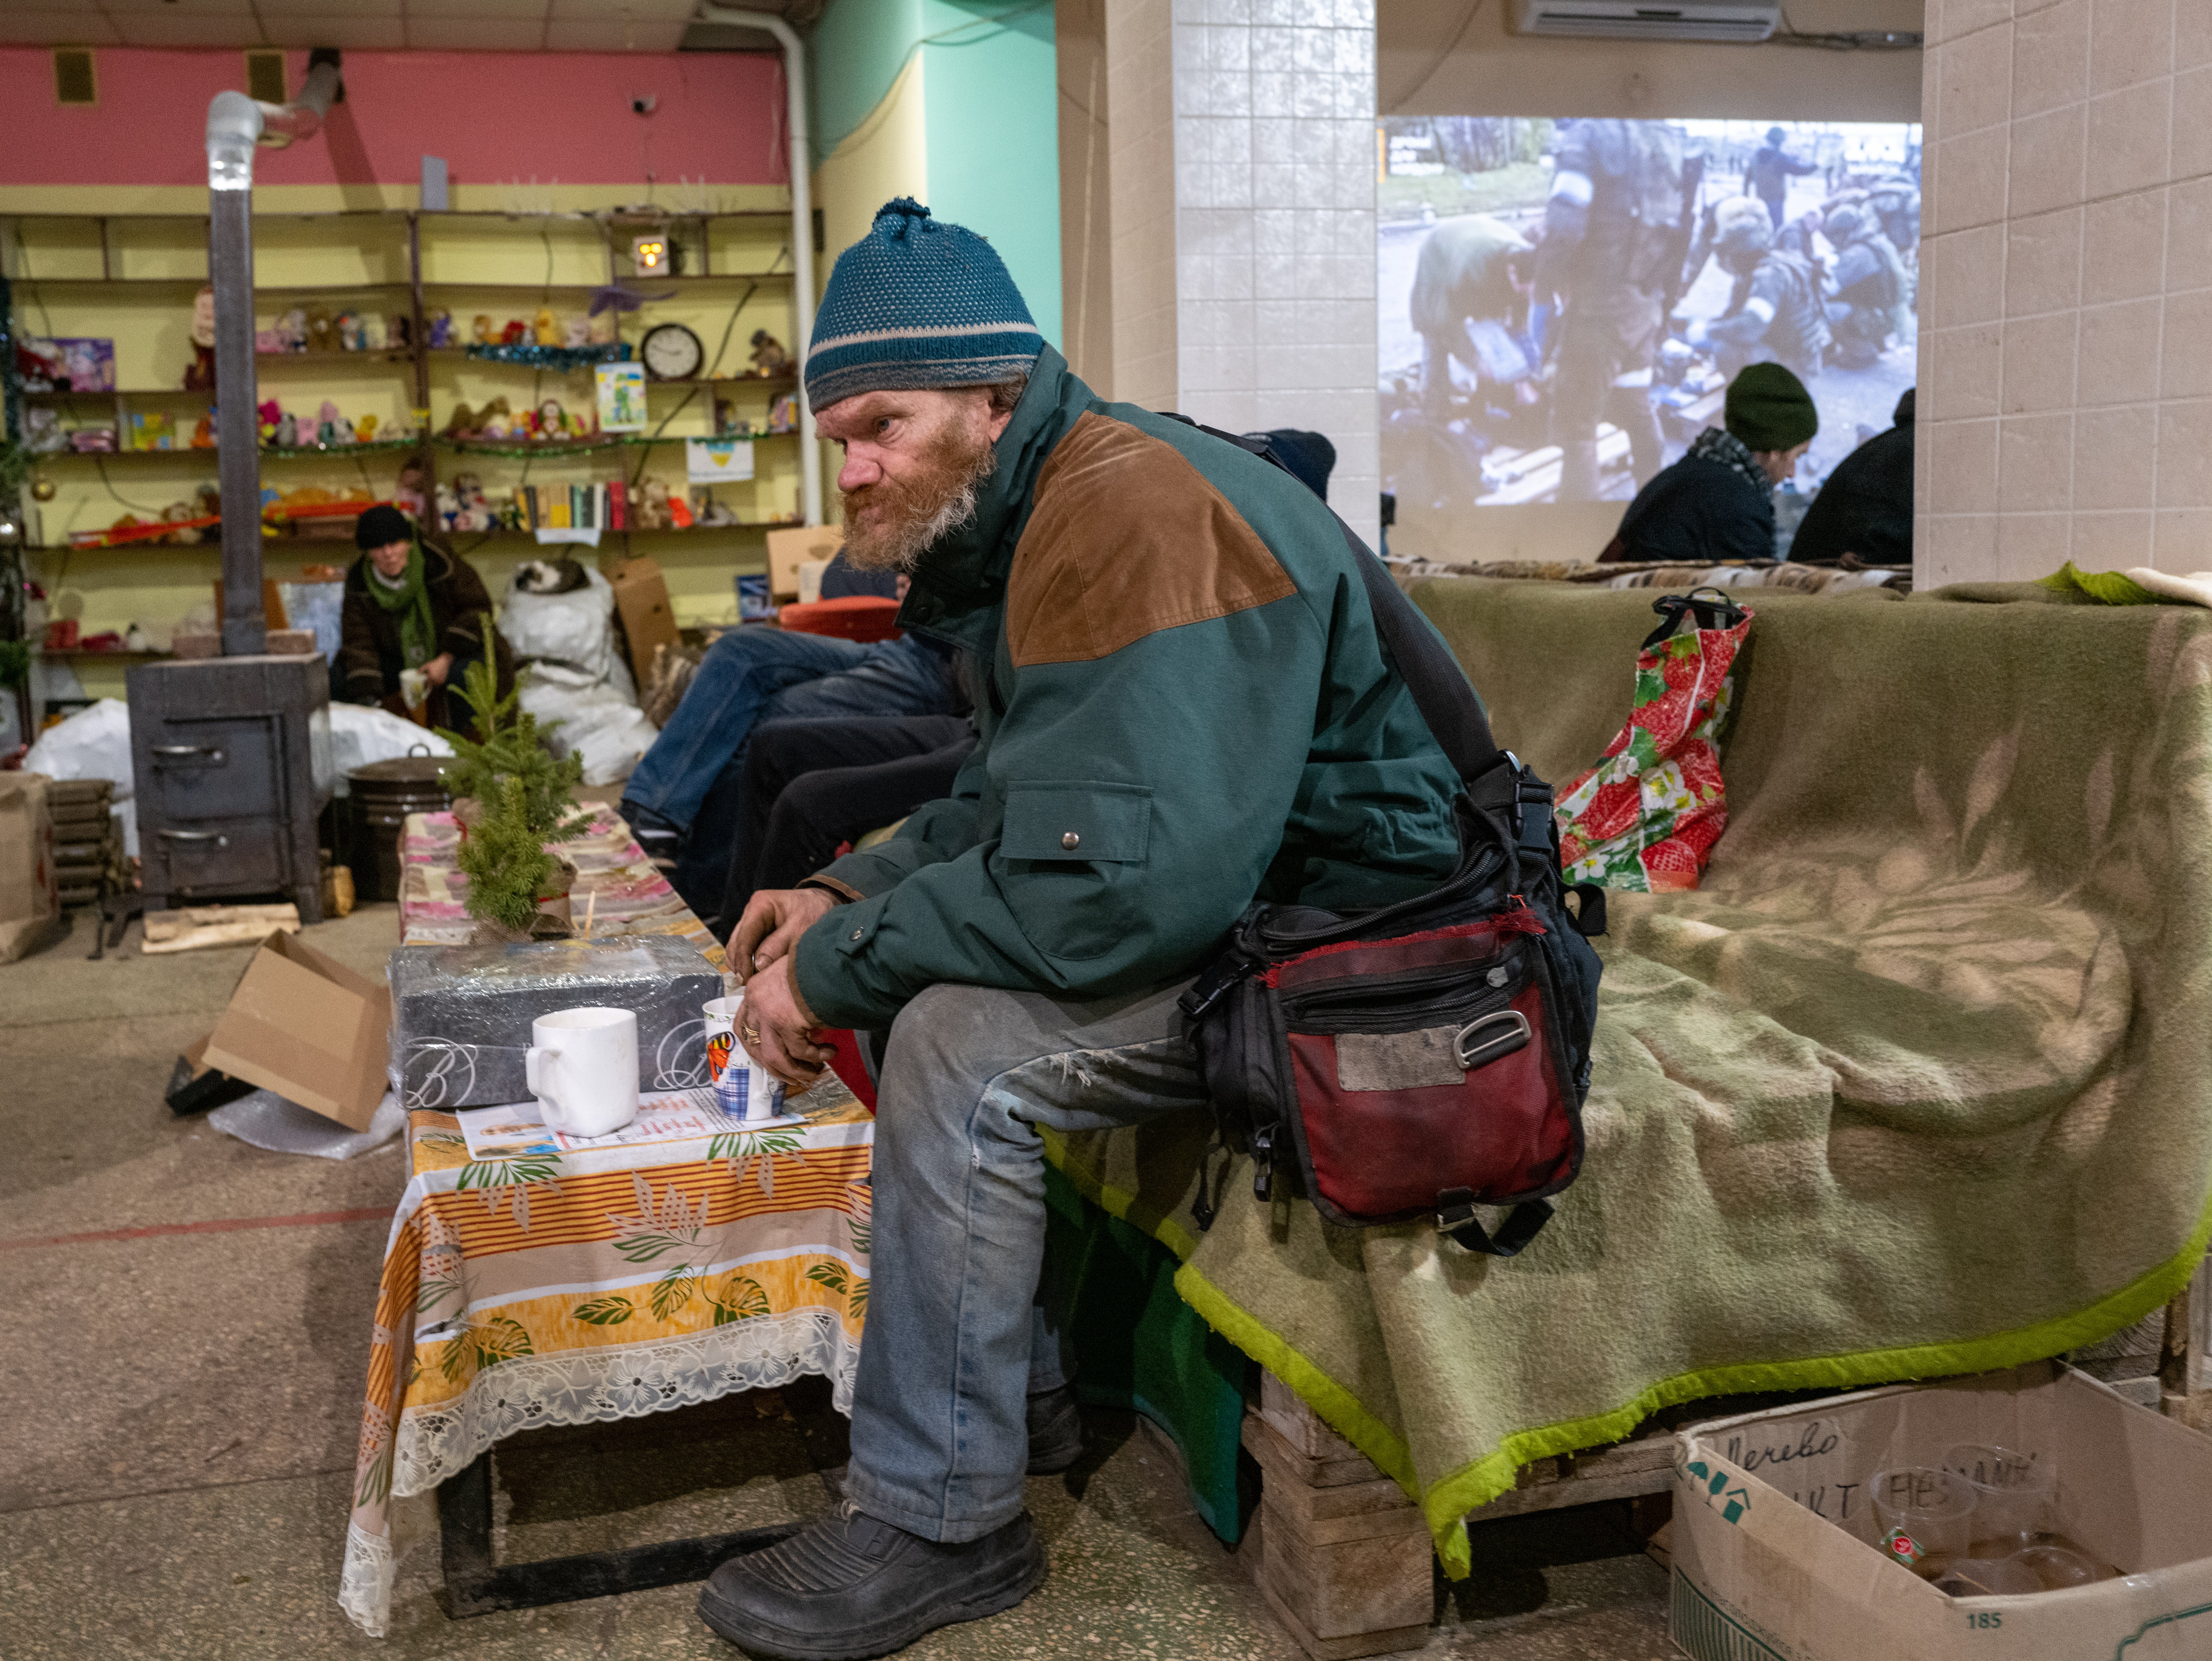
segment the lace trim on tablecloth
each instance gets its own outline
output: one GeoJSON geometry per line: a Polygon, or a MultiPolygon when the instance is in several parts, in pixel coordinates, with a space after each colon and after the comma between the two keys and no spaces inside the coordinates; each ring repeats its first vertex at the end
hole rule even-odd
{"type": "MultiPolygon", "coordinates": [[[[836,1409],[849,1415],[859,1348],[834,1310],[810,1307],[736,1322],[687,1336],[547,1356],[516,1356],[481,1372],[459,1400],[403,1413],[397,1439],[392,1494],[394,1499],[425,1493],[463,1469],[495,1442],[532,1427],[606,1422],[709,1402],[736,1391],[779,1387],[810,1373],[830,1378],[836,1409]]],[[[398,1565],[390,1540],[350,1524],[338,1602],[349,1618],[370,1636],[386,1636],[398,1565]]]]}
{"type": "Polygon", "coordinates": [[[808,1373],[830,1377],[836,1409],[848,1414],[859,1349],[836,1311],[816,1305],[742,1320],[680,1337],[544,1356],[515,1356],[481,1372],[459,1400],[403,1412],[397,1440],[392,1493],[397,1497],[424,1493],[460,1471],[497,1441],[527,1428],[611,1421],[715,1400],[734,1391],[779,1387],[808,1373]]]}
{"type": "Polygon", "coordinates": [[[355,1523],[349,1525],[338,1598],[341,1609],[365,1634],[380,1639],[388,1633],[390,1604],[396,1579],[396,1561],[390,1538],[374,1536],[355,1523]]]}

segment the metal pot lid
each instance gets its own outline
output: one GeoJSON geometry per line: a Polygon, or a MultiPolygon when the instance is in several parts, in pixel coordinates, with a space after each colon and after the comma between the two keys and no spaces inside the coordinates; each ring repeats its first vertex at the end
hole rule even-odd
{"type": "Polygon", "coordinates": [[[409,756],[368,764],[349,771],[345,776],[350,783],[360,784],[443,786],[443,770],[453,762],[453,757],[409,756]]]}

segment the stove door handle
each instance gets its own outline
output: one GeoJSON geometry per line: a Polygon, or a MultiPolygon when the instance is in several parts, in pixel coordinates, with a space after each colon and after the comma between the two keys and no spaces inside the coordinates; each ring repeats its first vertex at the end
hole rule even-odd
{"type": "Polygon", "coordinates": [[[219,848],[228,848],[228,835],[214,832],[182,830],[165,828],[157,832],[158,838],[179,842],[200,843],[212,842],[219,848]]]}
{"type": "Polygon", "coordinates": [[[154,756],[180,758],[204,755],[219,764],[224,760],[224,751],[218,746],[201,746],[184,745],[155,745],[150,747],[154,756]]]}

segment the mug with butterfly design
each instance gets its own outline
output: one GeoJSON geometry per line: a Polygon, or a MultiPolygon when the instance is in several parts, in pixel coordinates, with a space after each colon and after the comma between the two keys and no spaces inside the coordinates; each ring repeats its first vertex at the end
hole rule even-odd
{"type": "Polygon", "coordinates": [[[706,1025],[706,1043],[711,1085],[717,1101],[727,1114],[753,1121],[775,1118],[784,1114],[785,1086],[750,1057],[738,1040],[738,1030],[742,1022],[743,993],[738,993],[708,1001],[702,1006],[706,1025]]]}

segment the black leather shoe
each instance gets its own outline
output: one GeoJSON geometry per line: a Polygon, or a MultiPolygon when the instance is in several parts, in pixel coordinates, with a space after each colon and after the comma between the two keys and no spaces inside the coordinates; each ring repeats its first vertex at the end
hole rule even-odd
{"type": "Polygon", "coordinates": [[[654,861],[673,860],[679,851],[683,832],[650,810],[626,799],[618,804],[617,812],[630,828],[641,849],[654,861]]]}
{"type": "Polygon", "coordinates": [[[1029,1451],[1027,1474],[1032,1475],[1059,1474],[1076,1463],[1085,1449],[1085,1433],[1073,1384],[1027,1396],[1025,1414],[1029,1451]]]}
{"type": "Polygon", "coordinates": [[[933,1542],[860,1512],[848,1502],[783,1542],[727,1561],[715,1569],[699,1597],[698,1611],[709,1628],[750,1653],[781,1661],[862,1661],[901,1649],[939,1627],[987,1616],[1019,1603],[1046,1578],[1047,1557],[1026,1512],[980,1539],[957,1544],[933,1542]]]}

